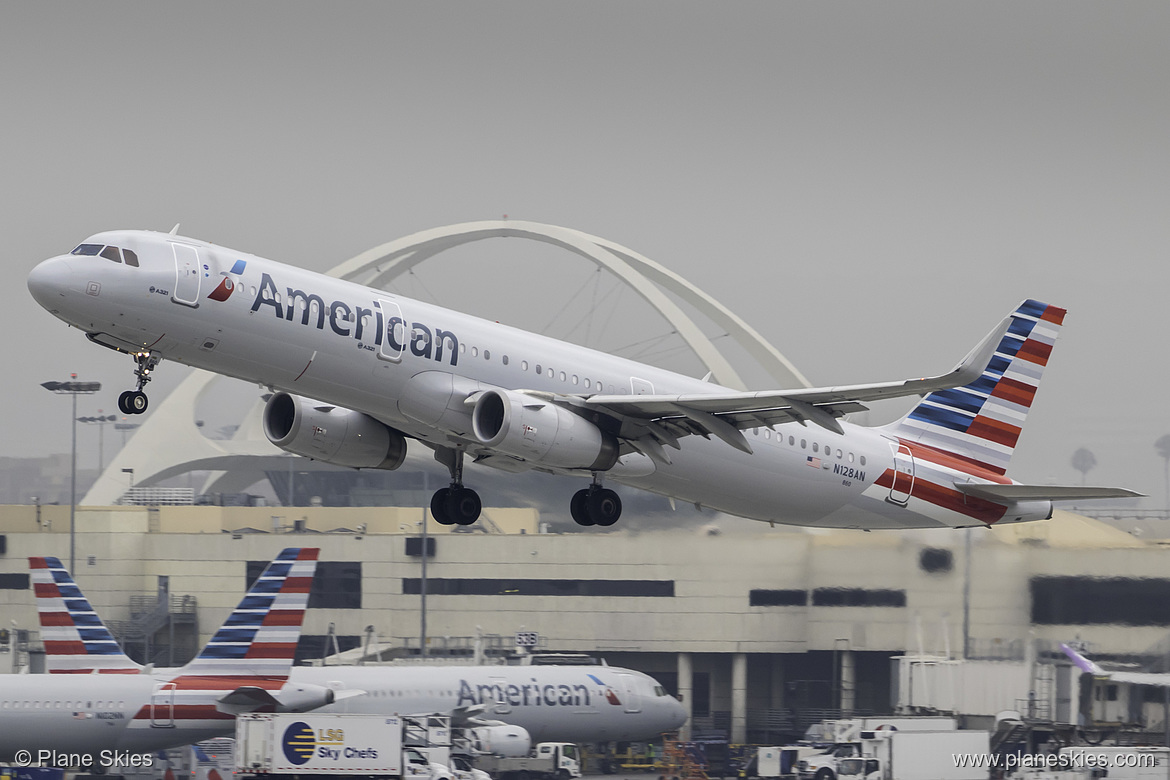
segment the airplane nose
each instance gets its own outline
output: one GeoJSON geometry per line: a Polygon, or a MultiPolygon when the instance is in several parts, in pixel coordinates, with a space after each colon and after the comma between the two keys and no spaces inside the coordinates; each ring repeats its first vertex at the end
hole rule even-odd
{"type": "Polygon", "coordinates": [[[672,696],[669,697],[668,718],[670,725],[665,731],[672,731],[678,729],[686,722],[688,715],[686,708],[681,701],[672,696]]]}
{"type": "Polygon", "coordinates": [[[50,310],[56,309],[61,298],[69,287],[73,271],[68,259],[63,256],[58,256],[39,263],[28,276],[27,286],[34,299],[43,307],[50,310]]]}

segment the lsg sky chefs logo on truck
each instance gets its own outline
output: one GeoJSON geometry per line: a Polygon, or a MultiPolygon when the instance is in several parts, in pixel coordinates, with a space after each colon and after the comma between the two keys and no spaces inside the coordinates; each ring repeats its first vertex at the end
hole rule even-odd
{"type": "Polygon", "coordinates": [[[299,766],[308,762],[315,753],[317,743],[315,731],[305,723],[297,721],[289,725],[283,735],[282,744],[284,755],[292,764],[299,766]]]}

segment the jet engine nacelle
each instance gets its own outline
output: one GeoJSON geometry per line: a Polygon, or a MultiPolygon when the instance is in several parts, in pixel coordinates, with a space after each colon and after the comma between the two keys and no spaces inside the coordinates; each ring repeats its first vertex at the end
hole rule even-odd
{"type": "Polygon", "coordinates": [[[296,454],[334,464],[356,468],[375,468],[393,470],[401,466],[406,457],[407,445],[403,435],[366,414],[279,392],[268,400],[263,413],[263,428],[266,436],[277,447],[296,454]]]}
{"type": "Polygon", "coordinates": [[[334,703],[337,693],[331,688],[314,684],[295,682],[290,681],[284,684],[275,697],[278,703],[276,708],[277,712],[305,712],[334,703]]]}
{"type": "Polygon", "coordinates": [[[493,754],[506,757],[527,757],[531,749],[531,738],[527,730],[519,726],[500,724],[501,725],[483,726],[477,727],[470,730],[473,746],[477,752],[493,754]]]}
{"type": "Polygon", "coordinates": [[[553,403],[521,393],[501,390],[488,390],[477,399],[472,414],[473,433],[482,444],[504,454],[540,465],[573,469],[608,470],[616,463],[619,452],[616,440],[585,419],[553,403]]]}

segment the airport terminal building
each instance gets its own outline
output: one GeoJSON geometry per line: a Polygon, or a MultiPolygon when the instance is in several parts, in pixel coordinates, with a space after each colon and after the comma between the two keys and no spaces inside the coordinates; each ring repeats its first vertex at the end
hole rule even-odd
{"type": "MultiPolygon", "coordinates": [[[[1098,659],[1147,659],[1156,654],[1170,627],[1170,548],[1075,514],[1059,511],[1051,521],[991,529],[885,532],[805,530],[736,523],[650,532],[545,533],[536,509],[485,508],[493,532],[456,532],[429,522],[425,548],[420,534],[421,508],[122,506],[77,509],[75,580],[133,655],[164,665],[185,662],[220,623],[267,560],[286,545],[318,546],[322,551],[299,654],[306,660],[345,651],[386,659],[419,657],[424,581],[428,655],[470,663],[476,650],[490,656],[514,650],[517,633],[544,652],[587,654],[654,675],[691,710],[690,735],[721,734],[736,742],[775,738],[831,714],[952,711],[986,722],[1001,710],[1015,709],[1074,724],[1088,706],[1096,718],[1163,729],[1162,706],[1098,691],[1098,703],[1088,703],[1058,643],[1078,640],[1098,659]]],[[[69,565],[69,507],[10,506],[0,509],[0,622],[15,629],[0,645],[4,664],[37,666],[38,623],[27,557],[54,555],[69,565]]]]}

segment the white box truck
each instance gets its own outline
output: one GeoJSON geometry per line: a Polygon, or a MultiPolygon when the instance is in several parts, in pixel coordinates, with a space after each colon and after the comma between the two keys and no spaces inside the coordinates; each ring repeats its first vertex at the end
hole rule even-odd
{"type": "Polygon", "coordinates": [[[486,772],[497,780],[568,780],[581,777],[580,760],[580,749],[573,743],[543,742],[537,744],[528,757],[504,757],[493,755],[486,755],[475,758],[475,764],[477,768],[486,772]]]}
{"type": "Polygon", "coordinates": [[[988,767],[977,760],[968,760],[962,757],[982,757],[988,755],[990,739],[988,731],[956,730],[940,732],[891,732],[862,740],[861,754],[839,760],[834,776],[837,780],[986,780],[989,775],[988,767]]]}
{"type": "Polygon", "coordinates": [[[263,776],[296,775],[354,775],[401,780],[438,780],[451,777],[441,765],[433,764],[418,749],[403,746],[403,723],[401,718],[361,715],[295,713],[254,713],[237,715],[235,765],[238,774],[263,776]]]}

